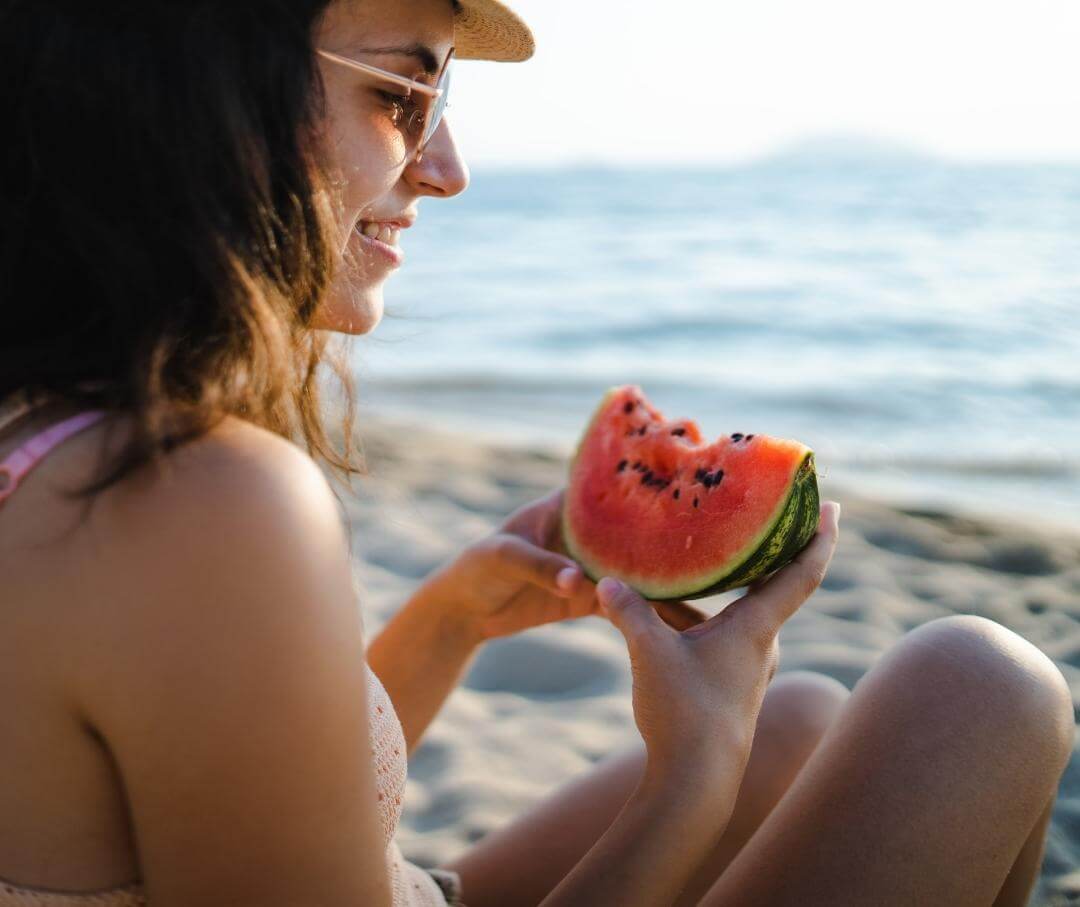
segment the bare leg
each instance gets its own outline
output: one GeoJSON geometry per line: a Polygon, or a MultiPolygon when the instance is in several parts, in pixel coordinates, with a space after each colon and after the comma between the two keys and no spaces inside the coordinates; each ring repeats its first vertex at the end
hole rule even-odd
{"type": "Polygon", "coordinates": [[[1047,806],[1016,860],[992,907],[1023,907],[1027,904],[1041,869],[1045,847],[1047,830],[1050,823],[1053,804],[1053,799],[1047,806]]]}
{"type": "MultiPolygon", "coordinates": [[[[637,749],[602,762],[595,770],[565,786],[514,823],[485,837],[450,867],[462,875],[465,900],[469,907],[506,907],[538,904],[585,854],[608,827],[638,783],[644,764],[643,750],[637,749]]],[[[805,671],[779,675],[767,691],[757,726],[753,748],[732,818],[714,853],[685,892],[682,903],[695,904],[775,806],[842,707],[849,691],[832,679],[805,671]]]]}
{"type": "Polygon", "coordinates": [[[1051,661],[1026,641],[990,621],[970,616],[937,620],[907,635],[857,686],[848,703],[790,789],[701,903],[710,907],[754,904],[763,907],[835,905],[987,907],[1001,894],[1008,904],[1022,904],[1036,868],[1044,829],[1038,827],[1070,754],[1074,733],[1072,705],[1065,682],[1051,661]],[[1026,862],[1028,867],[1007,882],[1014,864],[1026,862]]]}

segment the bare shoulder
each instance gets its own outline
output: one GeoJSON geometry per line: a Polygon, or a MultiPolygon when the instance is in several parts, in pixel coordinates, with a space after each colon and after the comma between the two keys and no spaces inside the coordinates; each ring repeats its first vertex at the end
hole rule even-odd
{"type": "Polygon", "coordinates": [[[315,521],[326,520],[335,512],[333,497],[321,470],[305,452],[277,435],[237,419],[228,419],[203,437],[172,452],[161,465],[146,469],[106,495],[103,508],[107,531],[140,533],[150,526],[170,532],[190,532],[193,523],[235,527],[235,522],[255,522],[255,537],[235,538],[233,542],[253,541],[315,521]]]}
{"type": "Polygon", "coordinates": [[[92,517],[87,560],[96,579],[96,625],[83,629],[99,642],[95,650],[111,652],[108,666],[89,662],[84,676],[89,697],[95,698],[94,679],[134,683],[137,675],[149,680],[161,665],[210,662],[214,657],[272,661],[321,635],[360,637],[359,618],[353,593],[346,535],[330,487],[318,466],[301,450],[284,439],[238,420],[230,420],[200,439],[171,453],[165,464],[107,491],[92,517]]]}
{"type": "Polygon", "coordinates": [[[99,604],[103,619],[82,638],[86,665],[79,682],[83,716],[108,744],[124,781],[137,833],[141,867],[161,903],[302,903],[317,880],[329,893],[319,903],[382,903],[386,896],[367,715],[364,646],[344,533],[332,493],[319,468],[290,443],[242,424],[230,423],[172,455],[166,469],[139,478],[107,501],[98,520],[108,539],[98,550],[98,567],[111,594],[99,604]]]}

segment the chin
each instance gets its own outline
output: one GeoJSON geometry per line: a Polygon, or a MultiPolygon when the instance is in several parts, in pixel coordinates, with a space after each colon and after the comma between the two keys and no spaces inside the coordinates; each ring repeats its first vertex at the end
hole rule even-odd
{"type": "Polygon", "coordinates": [[[381,283],[377,285],[365,287],[350,287],[345,290],[333,289],[325,300],[313,326],[319,329],[351,335],[360,335],[370,333],[381,321],[384,308],[383,287],[381,283]]]}

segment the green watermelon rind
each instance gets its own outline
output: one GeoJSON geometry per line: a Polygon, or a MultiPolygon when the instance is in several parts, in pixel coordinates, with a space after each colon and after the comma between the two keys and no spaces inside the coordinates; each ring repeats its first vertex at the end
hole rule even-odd
{"type": "MultiPolygon", "coordinates": [[[[757,537],[744,547],[745,555],[736,555],[712,573],[654,584],[640,577],[632,579],[618,575],[618,571],[606,568],[587,557],[575,537],[565,507],[562,516],[562,531],[568,553],[578,561],[591,580],[597,581],[604,576],[615,576],[627,582],[645,597],[655,601],[690,600],[705,597],[749,585],[788,564],[806,547],[815,535],[819,520],[820,505],[813,451],[809,448],[794,475],[791,489],[757,537]]],[[[585,439],[589,435],[594,421],[605,408],[612,391],[606,394],[578,445],[570,466],[571,477],[585,439]]]]}
{"type": "Polygon", "coordinates": [[[792,489],[777,516],[763,533],[761,539],[750,555],[734,568],[709,581],[706,587],[697,591],[662,590],[655,596],[657,600],[690,599],[703,597],[750,585],[788,564],[806,547],[816,534],[820,515],[820,502],[813,451],[806,454],[796,474],[792,489]]]}

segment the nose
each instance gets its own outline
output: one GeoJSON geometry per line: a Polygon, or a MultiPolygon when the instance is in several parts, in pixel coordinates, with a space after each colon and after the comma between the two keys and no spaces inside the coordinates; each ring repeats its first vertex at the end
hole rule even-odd
{"type": "Polygon", "coordinates": [[[458,149],[445,118],[429,142],[419,162],[414,161],[405,169],[404,178],[419,195],[448,198],[464,192],[469,183],[469,170],[458,149]]]}

